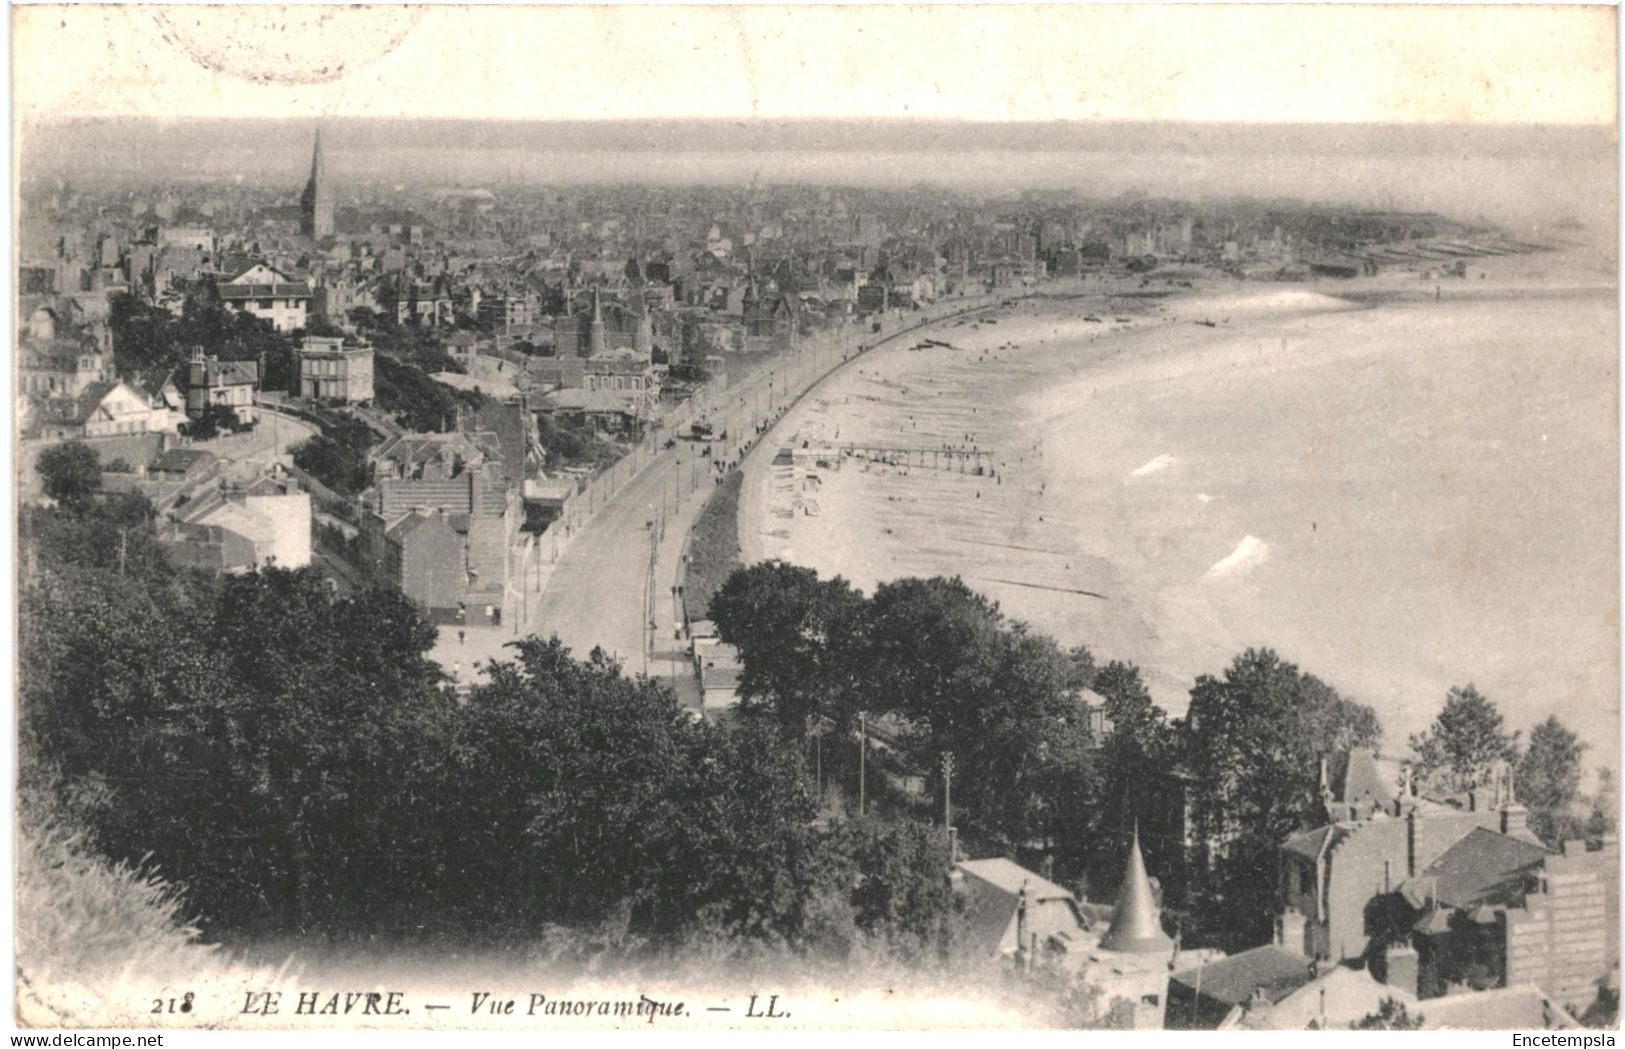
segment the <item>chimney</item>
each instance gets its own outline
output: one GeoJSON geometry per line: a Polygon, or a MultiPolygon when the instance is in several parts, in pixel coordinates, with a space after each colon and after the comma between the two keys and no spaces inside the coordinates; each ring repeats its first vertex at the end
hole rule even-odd
{"type": "Polygon", "coordinates": [[[1425,828],[1419,808],[1413,808],[1407,816],[1407,877],[1415,877],[1425,865],[1427,857],[1425,828]]]}
{"type": "Polygon", "coordinates": [[[1390,946],[1385,953],[1386,968],[1384,982],[1390,986],[1415,996],[1418,988],[1419,958],[1417,951],[1409,945],[1390,946]]]}
{"type": "Polygon", "coordinates": [[[1504,806],[1501,810],[1500,817],[1500,832],[1504,835],[1522,837],[1527,837],[1529,833],[1528,826],[1528,808],[1514,802],[1504,806]]]}
{"type": "Polygon", "coordinates": [[[1028,902],[1027,883],[1024,879],[1018,895],[1016,911],[1016,929],[1017,951],[1016,959],[1018,968],[1025,968],[1029,960],[1026,956],[1027,934],[1027,906],[1028,902]]]}
{"type": "Polygon", "coordinates": [[[1288,950],[1307,954],[1306,946],[1307,918],[1295,910],[1288,909],[1280,915],[1277,922],[1277,944],[1288,950]]]}

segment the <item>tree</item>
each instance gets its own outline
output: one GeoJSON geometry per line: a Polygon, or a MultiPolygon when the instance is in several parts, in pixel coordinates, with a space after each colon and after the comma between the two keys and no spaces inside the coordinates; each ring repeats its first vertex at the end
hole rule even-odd
{"type": "Polygon", "coordinates": [[[1045,834],[1058,812],[1080,800],[1067,794],[1084,780],[1089,744],[1087,723],[1069,683],[1076,680],[1077,666],[1054,642],[1004,618],[997,605],[971,590],[960,580],[942,578],[906,579],[880,584],[871,601],[861,675],[866,710],[896,712],[913,728],[904,743],[917,767],[935,772],[942,752],[955,756],[959,821],[985,836],[990,847],[1011,847],[1045,834]]]}
{"type": "Polygon", "coordinates": [[[342,419],[329,424],[322,433],[317,434],[294,446],[291,451],[294,464],[309,473],[324,485],[342,495],[358,493],[367,487],[370,479],[367,463],[367,452],[373,439],[373,433],[364,423],[354,419],[342,419]]]}
{"type": "Polygon", "coordinates": [[[1594,847],[1600,846],[1601,840],[1606,835],[1618,835],[1619,821],[1616,775],[1613,768],[1604,766],[1597,769],[1597,785],[1591,796],[1589,810],[1585,823],[1585,832],[1588,844],[1594,847]]]}
{"type": "Polygon", "coordinates": [[[1550,847],[1558,847],[1564,840],[1581,836],[1582,829],[1570,810],[1578,799],[1582,771],[1580,761],[1585,745],[1553,715],[1532,730],[1526,752],[1518,763],[1516,785],[1518,800],[1530,808],[1530,827],[1538,837],[1550,847]]]}
{"type": "Polygon", "coordinates": [[[621,915],[640,936],[671,940],[700,923],[735,936],[795,939],[806,931],[812,903],[828,875],[812,824],[813,806],[796,751],[750,718],[731,726],[695,723],[682,713],[670,692],[648,678],[623,678],[618,665],[596,650],[586,662],[574,661],[556,638],[546,642],[532,638],[516,644],[517,659],[492,665],[489,684],[474,689],[456,751],[460,778],[481,788],[469,791],[451,821],[468,835],[462,840],[469,918],[524,932],[552,924],[592,926],[621,915]]]}
{"type": "Polygon", "coordinates": [[[852,703],[859,691],[864,670],[860,649],[865,630],[866,603],[864,596],[839,577],[822,582],[813,570],[773,560],[734,572],[710,602],[707,610],[724,641],[739,647],[744,666],[739,687],[744,705],[770,710],[785,728],[798,734],[806,731],[810,718],[828,715],[844,728],[859,709],[852,703]]]}
{"type": "Polygon", "coordinates": [[[1426,732],[1412,736],[1409,744],[1418,757],[1418,772],[1431,786],[1450,791],[1467,790],[1484,782],[1495,764],[1516,761],[1518,733],[1504,733],[1502,715],[1492,702],[1469,684],[1450,689],[1443,709],[1426,732]]]}
{"type": "Polygon", "coordinates": [[[446,795],[440,770],[451,740],[447,722],[458,708],[440,688],[440,671],[425,659],[435,633],[399,592],[379,591],[336,600],[312,571],[267,570],[200,587],[81,569],[44,570],[23,594],[21,721],[30,779],[57,782],[110,858],[135,863],[147,859],[188,890],[189,908],[214,929],[270,927],[286,931],[413,926],[425,920],[411,901],[428,899],[436,865],[449,855],[424,840],[439,827],[430,802],[446,795]]]}
{"type": "Polygon", "coordinates": [[[854,924],[862,931],[883,941],[892,953],[907,959],[945,952],[954,939],[961,902],[947,877],[951,864],[945,834],[919,822],[904,820],[890,821],[869,817],[837,825],[828,845],[852,867],[850,898],[854,913],[854,924]]]}
{"type": "MultiPolygon", "coordinates": [[[[406,428],[416,432],[447,431],[453,428],[462,407],[478,407],[484,399],[480,394],[454,389],[436,381],[416,364],[403,363],[380,351],[375,356],[375,394],[378,407],[391,413],[406,428]]],[[[438,371],[462,371],[461,367],[442,354],[431,365],[438,371]]]]}
{"type": "MultiPolygon", "coordinates": [[[[1079,842],[1100,843],[1084,857],[1091,884],[1110,884],[1121,870],[1127,831],[1137,823],[1144,829],[1155,827],[1157,809],[1165,801],[1158,786],[1166,784],[1175,746],[1163,711],[1154,704],[1136,665],[1112,660],[1096,673],[1093,688],[1104,700],[1104,715],[1112,728],[1098,745],[1099,787],[1090,804],[1086,807],[1089,829],[1079,842]]],[[[1143,838],[1147,862],[1162,875],[1165,886],[1181,864],[1183,848],[1149,834],[1143,838]]]]}
{"type": "Polygon", "coordinates": [[[210,404],[205,406],[199,418],[189,424],[189,436],[199,440],[210,440],[224,433],[235,433],[239,427],[238,417],[229,406],[218,404],[210,404]]]}
{"type": "Polygon", "coordinates": [[[40,477],[46,495],[66,509],[77,510],[85,508],[101,489],[101,473],[98,456],[94,450],[81,442],[69,442],[48,447],[38,457],[35,468],[40,477]]]}
{"type": "Polygon", "coordinates": [[[1198,935],[1233,950],[1269,939],[1275,882],[1257,873],[1275,869],[1277,845],[1288,835],[1322,821],[1318,784],[1319,759],[1351,740],[1358,744],[1375,743],[1376,719],[1370,709],[1342,698],[1329,686],[1268,650],[1248,650],[1234,660],[1221,680],[1204,675],[1195,684],[1185,722],[1184,758],[1196,787],[1190,799],[1195,836],[1209,863],[1195,865],[1201,875],[1195,903],[1198,935]]]}

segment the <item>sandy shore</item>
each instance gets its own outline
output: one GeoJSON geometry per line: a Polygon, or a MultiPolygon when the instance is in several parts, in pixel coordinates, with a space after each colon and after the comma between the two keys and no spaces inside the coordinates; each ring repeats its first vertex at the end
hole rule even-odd
{"type": "Polygon", "coordinates": [[[1245,645],[1266,644],[1380,710],[1394,747],[1430,719],[1448,686],[1476,680],[1522,729],[1551,709],[1599,743],[1617,733],[1617,322],[1605,277],[1539,257],[1484,261],[1485,277],[1445,284],[1437,302],[1404,277],[1307,285],[1203,285],[1175,295],[1046,298],[999,309],[985,322],[945,322],[922,335],[951,345],[916,349],[917,337],[872,352],[823,383],[781,423],[774,444],[990,450],[991,475],[856,461],[790,478],[768,448],[747,462],[739,530],[745,562],[778,557],[844,576],[863,589],[902,576],[955,574],[1060,641],[1141,664],[1160,702],[1177,714],[1196,674],[1217,672],[1245,645]]]}

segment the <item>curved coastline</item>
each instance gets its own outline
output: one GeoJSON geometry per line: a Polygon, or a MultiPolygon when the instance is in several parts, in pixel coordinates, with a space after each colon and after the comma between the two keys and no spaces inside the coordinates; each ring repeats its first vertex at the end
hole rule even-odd
{"type": "MultiPolygon", "coordinates": [[[[1537,588],[1554,543],[1579,541],[1530,515],[1531,499],[1610,501],[1617,488],[1617,448],[1592,425],[1614,417],[1615,397],[1585,399],[1572,375],[1611,367],[1618,323],[1587,280],[1567,292],[1513,276],[1436,305],[1410,283],[1388,282],[1407,301],[1352,302],[1337,285],[1210,285],[1155,298],[1129,323],[1102,307],[1113,287],[1034,297],[994,311],[998,325],[942,320],[913,333],[957,345],[914,353],[898,341],[856,357],[809,388],[760,444],[851,440],[919,447],[975,437],[997,449],[994,478],[848,461],[808,485],[813,510],[788,517],[768,506],[771,453],[748,458],[738,524],[745,564],[776,556],[847,578],[862,589],[902,575],[957,574],[1037,629],[1142,666],[1160,703],[1177,714],[1194,674],[1216,672],[1245,644],[1269,644],[1385,713],[1392,741],[1411,728],[1409,709],[1428,708],[1455,679],[1496,682],[1512,712],[1553,660],[1493,624],[1516,617],[1473,609],[1537,588]],[[1534,493],[1515,493],[1489,453],[1515,449],[1507,468],[1534,493]],[[1481,396],[1484,410],[1520,413],[1503,428],[1488,427],[1471,403],[1481,396]],[[1390,576],[1387,595],[1358,575],[1390,576]],[[1555,333],[1568,349],[1531,348],[1555,333]],[[1404,404],[1384,404],[1391,383],[1404,404]]],[[[1558,702],[1606,735],[1615,715],[1597,716],[1598,698],[1617,696],[1617,652],[1575,625],[1554,599],[1537,602],[1546,618],[1531,632],[1577,665],[1560,680],[1558,702]]],[[[1584,563],[1617,564],[1617,552],[1598,547],[1584,563]]]]}

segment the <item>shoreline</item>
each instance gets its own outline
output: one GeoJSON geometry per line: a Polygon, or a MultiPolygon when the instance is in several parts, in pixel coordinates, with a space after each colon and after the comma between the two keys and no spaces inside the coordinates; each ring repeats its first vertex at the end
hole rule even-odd
{"type": "MultiPolygon", "coordinates": [[[[1327,526],[1335,525],[1336,542],[1358,544],[1386,531],[1326,500],[1320,489],[1380,485],[1368,465],[1285,462],[1296,494],[1290,501],[1250,470],[1227,486],[1217,477],[1177,498],[1205,444],[1156,437],[1156,419],[1189,396],[1195,416],[1211,411],[1209,393],[1228,403],[1249,375],[1304,396],[1319,374],[1359,382],[1374,369],[1432,369],[1434,353],[1457,354],[1470,376],[1481,359],[1488,374],[1503,366],[1477,349],[1440,349],[1485,311],[1517,318],[1525,305],[1558,322],[1595,315],[1600,289],[1551,290],[1550,282],[1490,280],[1455,300],[1405,296],[1367,304],[1340,293],[1376,291],[1327,280],[1302,283],[1207,282],[1148,300],[1130,324],[1086,324],[1076,316],[1128,289],[1101,286],[1056,295],[1040,286],[1016,304],[993,311],[998,325],[937,322],[917,333],[961,346],[918,352],[894,344],[858,367],[825,378],[772,430],[774,451],[802,441],[923,446],[970,433],[998,450],[992,478],[844,460],[837,471],[809,471],[804,507],[774,517],[766,484],[770,455],[748,459],[738,521],[742,564],[777,557],[845,578],[867,592],[881,579],[956,573],[1018,618],[1065,643],[1086,643],[1100,658],[1140,663],[1160,704],[1177,714],[1195,673],[1218,673],[1224,663],[1166,665],[1158,654],[1181,642],[1194,651],[1273,620],[1287,637],[1308,628],[1283,619],[1282,603],[1261,593],[1281,571],[1317,574],[1346,589],[1334,563],[1323,564],[1327,526]],[[1302,505],[1303,530],[1320,545],[1280,532],[1280,515],[1302,505]],[[1194,316],[1227,305],[1234,308],[1210,328],[1194,316]],[[1395,332],[1430,354],[1395,354],[1395,332]]],[[[1404,707],[1418,704],[1418,670],[1355,673],[1352,686],[1313,653],[1264,633],[1260,640],[1387,714],[1391,733],[1404,707]]],[[[1496,655],[1475,663],[1467,645],[1457,655],[1397,653],[1376,665],[1433,667],[1427,677],[1520,681],[1518,667],[1496,655]],[[1439,670],[1453,660],[1466,669],[1439,670]]],[[[1429,548],[1401,567],[1424,571],[1414,602],[1423,607],[1444,599],[1433,586],[1483,588],[1484,580],[1435,579],[1461,554],[1429,548]]],[[[1321,404],[1351,397],[1333,388],[1280,420],[1262,417],[1262,429],[1302,422],[1313,449],[1321,404]]],[[[1371,614],[1352,593],[1342,605],[1363,631],[1371,614]]],[[[1433,521],[1452,535],[1481,512],[1471,501],[1472,513],[1433,521]]],[[[1315,610],[1316,636],[1338,633],[1326,610],[1315,610]]],[[[1456,484],[1438,502],[1479,497],[1472,487],[1456,484]]],[[[1409,280],[1378,280],[1394,292],[1419,291],[1409,280]]],[[[1587,692],[1578,676],[1561,690],[1576,701],[1587,692]]],[[[1232,470],[1233,451],[1203,467],[1232,470]]],[[[1343,415],[1355,417],[1369,404],[1354,398],[1343,415]]],[[[1425,441],[1408,454],[1432,454],[1425,441]]]]}

